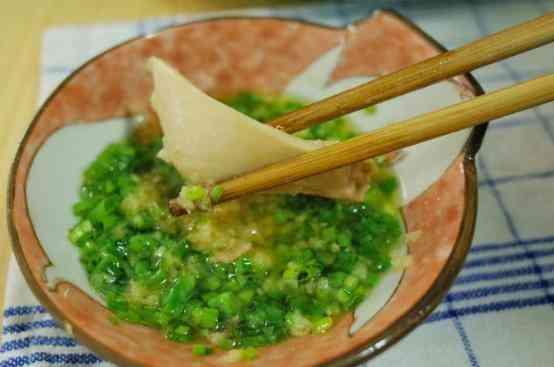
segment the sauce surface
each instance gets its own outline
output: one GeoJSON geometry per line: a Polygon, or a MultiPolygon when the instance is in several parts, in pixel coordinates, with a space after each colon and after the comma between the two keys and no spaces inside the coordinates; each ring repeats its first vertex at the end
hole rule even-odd
{"type": "MultiPolygon", "coordinates": [[[[216,206],[213,210],[176,218],[170,215],[166,203],[177,195],[185,181],[173,167],[155,157],[161,146],[161,138],[151,133],[147,140],[135,134],[127,140],[109,145],[85,171],[79,201],[72,207],[79,221],[69,232],[69,240],[80,249],[81,261],[87,272],[90,282],[119,320],[124,320],[161,329],[169,339],[184,342],[194,341],[204,343],[194,347],[194,354],[209,354],[213,347],[243,350],[246,358],[254,356],[252,348],[275,343],[287,337],[326,332],[338,316],[354,309],[370,292],[391,265],[391,250],[402,241],[403,229],[399,205],[398,180],[384,160],[374,160],[372,181],[363,203],[353,203],[302,195],[258,194],[216,206]]],[[[286,97],[265,97],[250,93],[243,93],[225,102],[262,123],[303,105],[286,97]]],[[[311,139],[345,140],[357,134],[345,117],[297,133],[301,138],[311,139]]]]}

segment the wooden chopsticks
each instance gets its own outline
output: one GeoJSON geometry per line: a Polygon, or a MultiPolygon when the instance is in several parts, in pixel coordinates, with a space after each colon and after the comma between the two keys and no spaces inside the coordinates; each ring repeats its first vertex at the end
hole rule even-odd
{"type": "Polygon", "coordinates": [[[219,201],[230,200],[246,194],[265,190],[333,169],[377,156],[427,140],[459,130],[477,125],[486,121],[498,118],[554,100],[554,74],[519,84],[429,113],[401,122],[395,123],[369,133],[283,161],[233,179],[218,184],[223,190],[223,194],[219,201]]]}
{"type": "Polygon", "coordinates": [[[448,78],[465,73],[509,57],[554,41],[554,12],[545,15],[477,40],[452,51],[446,52],[398,71],[373,80],[367,83],[314,103],[273,120],[270,124],[289,133],[298,131],[318,123],[323,122],[404,94],[448,78]]]}
{"type": "MultiPolygon", "coordinates": [[[[265,190],[343,166],[364,160],[428,140],[554,100],[554,75],[548,75],[540,78],[522,83],[401,122],[394,123],[378,130],[286,160],[220,183],[223,193],[218,202],[234,199],[246,194],[265,190]]],[[[545,15],[473,42],[457,49],[437,56],[307,106],[271,121],[272,126],[291,133],[308,127],[361,109],[454,76],[464,73],[554,41],[554,12],[545,15]]]]}

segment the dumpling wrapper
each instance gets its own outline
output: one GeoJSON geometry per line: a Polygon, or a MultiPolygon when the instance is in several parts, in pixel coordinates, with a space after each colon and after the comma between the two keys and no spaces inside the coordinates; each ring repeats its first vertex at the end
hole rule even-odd
{"type": "MultiPolygon", "coordinates": [[[[249,172],[282,160],[288,159],[333,143],[320,141],[308,141],[263,124],[205,94],[186,79],[177,71],[160,59],[152,58],[148,61],[154,82],[154,89],[151,99],[152,106],[158,115],[163,132],[163,147],[158,157],[171,164],[193,184],[211,184],[249,172]]],[[[366,161],[337,169],[276,188],[271,191],[294,193],[301,193],[339,199],[359,201],[363,199],[369,183],[371,167],[366,161]]]]}

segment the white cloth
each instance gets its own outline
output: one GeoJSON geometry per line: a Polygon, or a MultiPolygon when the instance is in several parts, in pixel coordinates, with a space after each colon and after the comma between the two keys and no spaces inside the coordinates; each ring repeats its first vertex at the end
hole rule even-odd
{"type": "MultiPolygon", "coordinates": [[[[554,316],[554,154],[554,104],[550,104],[505,118],[491,126],[479,157],[480,179],[480,205],[476,237],[465,266],[449,295],[427,321],[399,343],[371,362],[370,366],[450,366],[553,366],[554,316]]],[[[365,16],[378,7],[392,7],[411,19],[448,48],[453,48],[486,34],[534,17],[554,8],[554,0],[506,1],[338,1],[293,8],[239,10],[227,13],[247,15],[269,15],[302,18],[333,25],[342,25],[365,16]]],[[[86,365],[109,366],[85,348],[79,345],[57,325],[31,294],[13,260],[10,265],[0,360],[0,367],[17,366],[81,366],[86,365]]],[[[41,70],[41,102],[66,75],[89,58],[112,45],[142,33],[150,32],[168,25],[193,19],[189,15],[127,23],[67,26],[48,30],[44,35],[41,70]]],[[[481,69],[474,74],[486,90],[492,90],[553,71],[554,45],[549,45],[499,64],[481,69]]]]}

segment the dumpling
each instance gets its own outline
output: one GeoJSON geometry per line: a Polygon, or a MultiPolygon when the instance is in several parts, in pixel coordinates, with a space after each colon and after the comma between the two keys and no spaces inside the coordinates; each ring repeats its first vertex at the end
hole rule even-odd
{"type": "MultiPolygon", "coordinates": [[[[197,88],[169,65],[157,58],[150,58],[149,67],[153,77],[154,89],[151,99],[152,106],[158,115],[163,132],[163,147],[158,156],[172,165],[193,184],[213,184],[301,154],[322,147],[330,142],[304,140],[259,122],[210,97],[197,88]]],[[[307,194],[339,199],[359,201],[363,200],[369,181],[371,166],[366,162],[337,169],[276,188],[272,191],[307,194]]]]}

